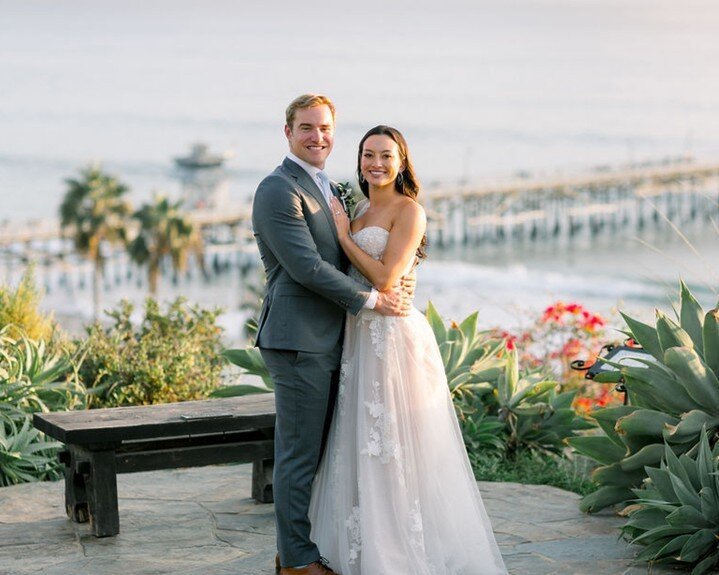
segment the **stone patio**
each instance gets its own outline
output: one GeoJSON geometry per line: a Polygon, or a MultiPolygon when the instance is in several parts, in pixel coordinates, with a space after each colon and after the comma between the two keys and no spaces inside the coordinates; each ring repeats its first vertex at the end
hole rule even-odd
{"type": "MultiPolygon", "coordinates": [[[[250,497],[251,465],[242,465],[140,473],[118,476],[121,533],[115,537],[98,539],[90,535],[88,526],[72,524],[65,515],[62,482],[28,484],[0,489],[0,575],[77,575],[142,575],[170,573],[188,575],[274,575],[275,542],[272,505],[256,504],[250,497]]],[[[618,538],[619,519],[609,514],[588,517],[577,510],[578,495],[550,487],[501,483],[480,483],[480,488],[508,569],[512,575],[636,575],[648,573],[647,567],[631,566],[632,550],[618,538]]],[[[653,568],[652,574],[677,572],[653,568]]]]}

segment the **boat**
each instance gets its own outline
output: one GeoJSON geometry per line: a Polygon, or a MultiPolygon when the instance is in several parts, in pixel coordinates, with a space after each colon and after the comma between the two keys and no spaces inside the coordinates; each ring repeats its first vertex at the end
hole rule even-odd
{"type": "Polygon", "coordinates": [[[187,156],[174,158],[175,163],[183,168],[194,169],[208,168],[221,166],[226,159],[224,155],[210,153],[207,145],[203,143],[197,143],[192,145],[190,154],[187,156]]]}

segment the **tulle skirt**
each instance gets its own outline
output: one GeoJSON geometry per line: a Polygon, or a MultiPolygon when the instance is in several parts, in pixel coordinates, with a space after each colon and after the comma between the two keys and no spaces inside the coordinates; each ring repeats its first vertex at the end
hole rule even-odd
{"type": "Polygon", "coordinates": [[[314,482],[310,511],[312,538],[335,570],[344,575],[492,575],[506,572],[469,463],[447,385],[443,364],[432,330],[423,315],[415,309],[407,318],[386,318],[368,309],[347,320],[337,405],[324,456],[314,482]]]}

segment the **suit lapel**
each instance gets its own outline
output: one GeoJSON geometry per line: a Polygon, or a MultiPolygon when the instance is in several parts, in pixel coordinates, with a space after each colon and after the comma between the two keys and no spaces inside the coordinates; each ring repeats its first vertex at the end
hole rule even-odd
{"type": "MultiPolygon", "coordinates": [[[[335,237],[337,236],[337,231],[331,211],[320,188],[307,172],[300,166],[286,157],[282,164],[287,170],[295,181],[306,191],[316,199],[324,213],[334,233],[335,237]]],[[[332,184],[329,184],[333,194],[336,196],[336,191],[332,184]]]]}

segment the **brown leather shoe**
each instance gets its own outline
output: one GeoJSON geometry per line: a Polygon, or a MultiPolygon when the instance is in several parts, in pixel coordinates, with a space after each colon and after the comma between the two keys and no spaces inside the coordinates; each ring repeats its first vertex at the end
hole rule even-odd
{"type": "Polygon", "coordinates": [[[305,567],[299,568],[295,568],[285,567],[280,569],[280,575],[339,575],[328,567],[324,561],[317,561],[305,567]]]}

